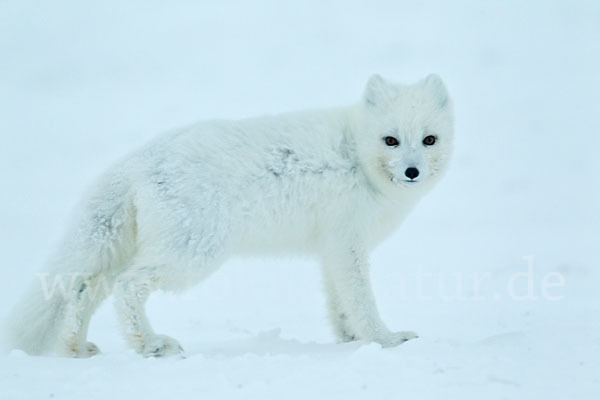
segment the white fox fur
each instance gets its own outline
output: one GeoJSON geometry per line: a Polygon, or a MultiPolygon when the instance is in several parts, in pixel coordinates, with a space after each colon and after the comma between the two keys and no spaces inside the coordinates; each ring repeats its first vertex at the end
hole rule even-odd
{"type": "Polygon", "coordinates": [[[440,78],[434,74],[413,85],[391,84],[376,74],[368,81],[362,101],[344,108],[291,113],[237,121],[208,121],[162,135],[120,161],[100,178],[85,197],[76,218],[42,280],[38,280],[10,317],[5,330],[8,347],[21,349],[31,354],[53,353],[66,356],[85,357],[99,352],[97,346],[86,341],[88,322],[99,303],[112,292],[116,297],[116,307],[126,340],[137,351],[146,356],[163,356],[183,352],[177,340],[153,332],[143,308],[148,295],[156,289],[175,290],[190,286],[207,277],[232,255],[287,253],[294,252],[316,256],[322,263],[330,316],[338,341],[365,340],[392,347],[417,336],[411,332],[391,332],[379,318],[369,281],[368,253],[397,227],[418,199],[430,189],[446,168],[453,142],[453,112],[448,94],[440,78]],[[65,290],[49,293],[42,283],[50,285],[57,280],[65,283],[65,290]],[[416,168],[420,174],[410,181],[407,168],[416,168]],[[424,145],[424,137],[435,136],[435,145],[424,145]],[[398,145],[386,143],[387,136],[398,140],[398,145]]]}

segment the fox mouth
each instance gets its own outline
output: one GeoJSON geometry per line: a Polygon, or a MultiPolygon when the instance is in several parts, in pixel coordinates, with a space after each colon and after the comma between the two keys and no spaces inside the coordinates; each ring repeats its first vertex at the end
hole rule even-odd
{"type": "Polygon", "coordinates": [[[421,182],[421,180],[402,179],[398,179],[398,178],[392,175],[390,178],[390,179],[393,183],[398,184],[410,186],[412,186],[421,182]]]}
{"type": "Polygon", "coordinates": [[[407,179],[403,179],[399,181],[395,181],[398,183],[405,186],[414,186],[422,182],[420,181],[422,180],[413,180],[407,179]]]}

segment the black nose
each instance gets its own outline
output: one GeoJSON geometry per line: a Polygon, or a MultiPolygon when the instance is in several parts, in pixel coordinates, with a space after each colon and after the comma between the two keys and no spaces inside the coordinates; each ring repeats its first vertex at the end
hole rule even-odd
{"type": "Polygon", "coordinates": [[[418,169],[413,167],[410,167],[406,169],[405,174],[411,180],[419,176],[419,171],[418,169]]]}

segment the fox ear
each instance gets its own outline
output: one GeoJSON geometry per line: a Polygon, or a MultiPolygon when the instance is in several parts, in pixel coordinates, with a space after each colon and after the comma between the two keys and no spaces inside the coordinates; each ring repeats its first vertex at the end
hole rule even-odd
{"type": "Polygon", "coordinates": [[[436,99],[437,103],[440,108],[444,108],[447,104],[449,100],[449,96],[446,88],[441,78],[436,74],[430,74],[425,78],[423,82],[424,86],[428,92],[436,99]]]}
{"type": "Polygon", "coordinates": [[[374,107],[380,107],[391,102],[397,94],[395,87],[386,81],[378,74],[374,74],[368,79],[364,93],[364,101],[367,106],[374,107]]]}

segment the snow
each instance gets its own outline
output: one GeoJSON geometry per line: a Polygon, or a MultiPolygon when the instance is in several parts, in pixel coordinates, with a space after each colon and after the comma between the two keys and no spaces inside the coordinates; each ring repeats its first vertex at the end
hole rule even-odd
{"type": "Polygon", "coordinates": [[[456,151],[451,170],[440,185],[421,203],[397,233],[384,242],[372,256],[373,282],[382,316],[392,329],[417,331],[421,337],[391,350],[363,343],[335,344],[327,322],[318,266],[309,259],[233,259],[204,284],[181,294],[155,294],[147,306],[155,329],[178,339],[186,349],[186,359],[144,359],[126,348],[118,333],[110,299],[91,321],[90,337],[104,353],[86,360],[29,356],[17,350],[0,357],[0,399],[245,398],[327,398],[596,399],[600,394],[600,321],[599,260],[600,192],[599,177],[600,6],[599,2],[494,1],[378,1],[218,2],[114,0],[99,2],[13,0],[0,3],[0,150],[2,279],[0,283],[0,317],[5,316],[53,249],[71,209],[88,182],[114,160],[161,131],[201,119],[220,117],[237,118],[296,109],[348,104],[358,99],[368,75],[377,72],[391,79],[410,83],[433,71],[442,75],[454,98],[457,118],[456,151]]]}

